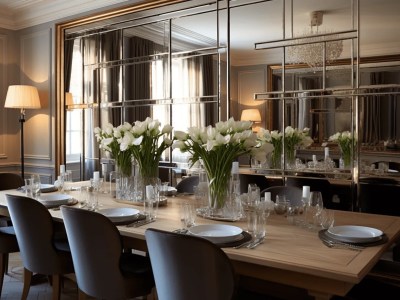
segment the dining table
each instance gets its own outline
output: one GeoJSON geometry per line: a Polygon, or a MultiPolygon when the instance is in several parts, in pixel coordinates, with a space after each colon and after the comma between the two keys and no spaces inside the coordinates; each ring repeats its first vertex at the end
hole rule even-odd
{"type": "MultiPolygon", "coordinates": [[[[236,273],[241,277],[302,290],[316,299],[330,299],[333,295],[344,296],[370,272],[383,255],[400,236],[400,217],[335,210],[334,215],[335,221],[334,225],[354,225],[371,227],[381,230],[385,235],[385,242],[360,249],[352,249],[344,247],[327,247],[319,237],[319,230],[305,228],[289,222],[286,216],[272,213],[268,216],[266,228],[267,233],[264,242],[254,249],[227,247],[221,247],[231,260],[236,273]]],[[[124,241],[130,248],[139,251],[146,251],[145,231],[149,228],[155,228],[168,231],[175,231],[183,227],[180,218],[180,205],[185,202],[193,202],[196,206],[196,200],[193,195],[179,194],[167,198],[163,205],[158,207],[157,215],[155,221],[139,227],[131,227],[124,225],[116,225],[124,241]]],[[[98,193],[98,209],[133,207],[143,212],[143,207],[140,203],[118,200],[112,197],[110,193],[98,193]]],[[[224,224],[239,227],[246,231],[247,223],[245,218],[235,221],[228,221],[212,218],[197,216],[195,221],[196,225],[207,224],[224,224]]],[[[23,191],[17,190],[0,191],[0,213],[7,216],[7,207],[6,194],[24,195],[23,191]]],[[[81,200],[82,192],[78,191],[81,183],[73,183],[77,188],[67,192],[73,199],[81,200]]],[[[58,207],[48,209],[55,220],[62,222],[62,213],[58,207]]],[[[80,201],[73,205],[80,207],[80,201]]]]}

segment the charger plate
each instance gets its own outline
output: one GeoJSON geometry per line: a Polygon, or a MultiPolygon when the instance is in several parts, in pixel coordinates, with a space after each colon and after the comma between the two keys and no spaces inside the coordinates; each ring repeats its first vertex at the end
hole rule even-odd
{"type": "Polygon", "coordinates": [[[386,243],[388,240],[388,238],[384,232],[380,239],[376,241],[364,242],[344,242],[341,240],[336,239],[332,237],[330,236],[332,235],[327,235],[327,229],[322,229],[324,230],[320,230],[318,233],[319,238],[323,241],[332,242],[344,243],[352,245],[362,246],[367,247],[379,245],[386,243]]]}

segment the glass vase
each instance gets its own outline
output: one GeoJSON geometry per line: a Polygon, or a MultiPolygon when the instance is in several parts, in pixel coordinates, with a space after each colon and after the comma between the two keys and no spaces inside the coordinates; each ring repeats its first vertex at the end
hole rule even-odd
{"type": "Polygon", "coordinates": [[[287,147],[285,152],[286,166],[287,169],[294,169],[295,167],[296,154],[296,150],[295,149],[291,147],[287,147]]]}
{"type": "Polygon", "coordinates": [[[344,168],[350,168],[351,166],[351,162],[352,156],[350,151],[341,151],[342,158],[343,160],[344,168]]]}

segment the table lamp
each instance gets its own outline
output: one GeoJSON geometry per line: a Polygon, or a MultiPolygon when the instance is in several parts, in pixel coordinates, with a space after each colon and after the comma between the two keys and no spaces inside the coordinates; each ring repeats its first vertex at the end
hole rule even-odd
{"type": "MultiPolygon", "coordinates": [[[[242,111],[241,116],[241,121],[250,121],[254,123],[260,123],[261,121],[261,115],[259,109],[246,109],[242,111]]],[[[257,131],[253,123],[253,131],[257,131]]]]}
{"type": "Polygon", "coordinates": [[[41,107],[40,100],[37,88],[32,86],[24,85],[11,85],[8,89],[4,107],[7,108],[20,108],[20,115],[19,119],[21,130],[20,141],[21,139],[21,175],[24,179],[24,144],[23,129],[23,125],[25,121],[25,109],[38,109],[41,107]]]}

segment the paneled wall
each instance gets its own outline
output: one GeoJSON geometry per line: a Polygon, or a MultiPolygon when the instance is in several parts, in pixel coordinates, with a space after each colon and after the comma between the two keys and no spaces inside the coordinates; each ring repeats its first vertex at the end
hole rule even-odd
{"type": "Polygon", "coordinates": [[[44,183],[54,182],[54,123],[55,107],[53,92],[54,88],[53,43],[53,31],[51,23],[19,31],[0,30],[0,93],[1,99],[0,116],[0,172],[20,172],[20,136],[19,109],[4,108],[5,99],[9,85],[20,84],[32,85],[38,88],[41,104],[41,109],[35,110],[26,110],[24,129],[25,176],[34,173],[39,173],[44,183]]]}

